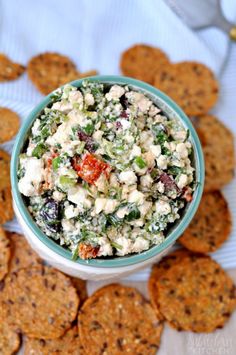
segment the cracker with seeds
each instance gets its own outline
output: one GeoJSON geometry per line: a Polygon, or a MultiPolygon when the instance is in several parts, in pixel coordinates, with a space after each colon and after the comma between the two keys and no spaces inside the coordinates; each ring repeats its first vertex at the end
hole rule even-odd
{"type": "Polygon", "coordinates": [[[235,166],[234,143],[234,138],[232,133],[222,122],[212,115],[201,115],[196,121],[196,127],[202,144],[205,161],[205,186],[204,184],[205,191],[210,191],[219,190],[233,179],[235,166]]]}
{"type": "Polygon", "coordinates": [[[7,273],[9,268],[10,250],[10,242],[5,232],[1,226],[0,228],[0,280],[2,280],[4,278],[7,273]]]}
{"type": "Polygon", "coordinates": [[[79,299],[75,289],[72,285],[70,279],[58,271],[49,267],[33,266],[18,271],[10,274],[5,278],[5,282],[0,293],[0,306],[2,307],[3,317],[7,320],[9,324],[19,329],[29,337],[48,339],[53,339],[62,336],[70,327],[77,314],[79,299]]]}
{"type": "Polygon", "coordinates": [[[173,64],[156,72],[154,86],[164,92],[169,96],[184,110],[186,114],[192,116],[204,114],[210,110],[216,103],[218,98],[219,86],[216,78],[211,70],[204,65],[196,62],[180,62],[182,63],[173,64]]]}
{"type": "Polygon", "coordinates": [[[41,264],[42,262],[38,255],[35,253],[23,235],[20,235],[16,233],[12,232],[6,232],[7,235],[10,241],[11,249],[11,256],[9,264],[9,272],[14,272],[20,269],[32,266],[41,264]]]}
{"type": "Polygon", "coordinates": [[[193,255],[184,259],[170,268],[157,280],[158,300],[160,311],[163,316],[170,325],[178,330],[183,330],[197,332],[211,332],[218,328],[222,328],[236,307],[236,296],[235,287],[231,279],[220,266],[208,256],[199,256],[193,255]]]}
{"type": "Polygon", "coordinates": [[[79,331],[82,345],[88,353],[99,354],[105,353],[110,354],[126,353],[135,354],[155,354],[160,344],[160,339],[163,327],[162,323],[156,318],[155,312],[148,302],[144,298],[136,289],[116,284],[112,284],[100,289],[85,301],[79,313],[79,331]]]}
{"type": "Polygon", "coordinates": [[[0,190],[1,190],[6,187],[9,187],[10,185],[10,158],[9,154],[2,150],[0,150],[0,186],[0,190]]]}
{"type": "Polygon", "coordinates": [[[7,323],[3,321],[0,316],[0,354],[3,355],[10,355],[16,353],[20,346],[20,337],[18,333],[10,327],[9,327],[7,323]]]}
{"type": "Polygon", "coordinates": [[[146,82],[152,84],[153,84],[154,80],[155,73],[162,68],[168,67],[169,61],[167,55],[161,50],[157,48],[148,45],[142,44],[138,44],[131,47],[124,52],[123,52],[120,63],[120,67],[123,74],[146,82]]]}
{"type": "Polygon", "coordinates": [[[33,83],[41,93],[46,95],[61,86],[73,80],[78,79],[79,73],[76,68],[75,64],[66,56],[57,53],[47,52],[38,55],[34,57],[29,61],[27,69],[28,75],[33,83]]]}
{"type": "Polygon", "coordinates": [[[232,223],[230,211],[226,200],[220,191],[212,191],[204,194],[196,214],[195,215],[189,226],[178,240],[186,248],[194,252],[204,253],[213,252],[219,248],[228,238],[232,228],[232,223]]]}
{"type": "Polygon", "coordinates": [[[11,187],[8,186],[0,190],[0,224],[3,224],[13,219],[14,215],[13,207],[12,204],[11,187]]]}
{"type": "Polygon", "coordinates": [[[80,302],[80,304],[84,303],[84,302],[88,297],[87,290],[86,281],[76,277],[71,277],[71,280],[73,285],[76,289],[79,296],[80,302]]]}
{"type": "Polygon", "coordinates": [[[14,137],[18,131],[20,126],[20,120],[18,114],[13,111],[9,109],[4,107],[0,107],[0,133],[1,131],[0,138],[0,143],[4,143],[4,142],[8,141],[14,137]]]}
{"type": "Polygon", "coordinates": [[[63,336],[56,339],[44,340],[45,339],[26,338],[24,345],[24,355],[59,355],[57,354],[66,355],[66,354],[75,355],[84,354],[82,346],[81,347],[77,326],[74,326],[66,332],[63,336]]]}
{"type": "Polygon", "coordinates": [[[14,80],[21,76],[25,70],[25,68],[23,65],[16,63],[15,64],[12,60],[2,53],[0,53],[0,82],[2,82],[14,80]]]}
{"type": "Polygon", "coordinates": [[[163,320],[164,319],[162,315],[159,310],[158,301],[157,288],[156,283],[157,285],[157,280],[172,266],[176,264],[186,257],[189,256],[189,252],[184,249],[180,249],[173,252],[172,252],[166,256],[157,264],[153,265],[152,269],[151,274],[148,281],[148,288],[150,300],[151,303],[156,312],[158,318],[163,320]]]}

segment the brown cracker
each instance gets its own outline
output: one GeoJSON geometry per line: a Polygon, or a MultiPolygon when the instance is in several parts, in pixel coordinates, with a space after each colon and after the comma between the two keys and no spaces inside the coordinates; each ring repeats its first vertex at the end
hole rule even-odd
{"type": "Polygon", "coordinates": [[[10,250],[10,242],[5,232],[1,226],[0,228],[0,280],[2,280],[4,278],[7,273],[9,268],[10,250]]]}
{"type": "Polygon", "coordinates": [[[160,319],[164,319],[159,310],[158,302],[157,289],[156,284],[158,279],[172,266],[179,262],[184,258],[188,256],[189,256],[189,252],[184,249],[180,249],[173,252],[172,252],[166,256],[157,264],[153,265],[152,269],[151,274],[148,281],[148,289],[149,293],[150,301],[153,307],[156,311],[157,317],[160,319]]]}
{"type": "Polygon", "coordinates": [[[0,190],[0,224],[3,224],[13,219],[14,215],[14,213],[12,203],[11,188],[7,186],[7,187],[4,188],[0,190]]]}
{"type": "Polygon", "coordinates": [[[0,294],[0,300],[4,318],[7,319],[8,323],[20,330],[28,336],[37,338],[50,339],[58,338],[64,334],[66,330],[70,328],[72,321],[76,318],[79,301],[75,288],[72,285],[70,279],[56,270],[46,267],[36,266],[22,269],[10,274],[6,277],[5,282],[2,286],[2,290],[0,294]]]}
{"type": "Polygon", "coordinates": [[[94,76],[98,75],[98,72],[95,70],[90,70],[82,73],[78,73],[78,79],[80,79],[85,78],[90,76],[94,76]]]}
{"type": "Polygon", "coordinates": [[[231,231],[232,225],[231,215],[226,201],[223,195],[220,191],[212,191],[214,192],[205,193],[203,196],[197,212],[194,217],[189,226],[178,240],[182,245],[193,252],[206,253],[215,251],[223,244],[228,237],[231,231]]]}
{"type": "Polygon", "coordinates": [[[80,341],[77,326],[74,326],[66,332],[63,336],[56,339],[46,340],[42,339],[26,338],[24,345],[24,355],[59,355],[57,354],[65,355],[69,354],[74,355],[84,354],[80,341]]]}
{"type": "Polygon", "coordinates": [[[150,305],[136,289],[116,284],[112,284],[100,289],[85,301],[79,313],[79,331],[82,345],[88,354],[99,354],[106,353],[110,355],[124,353],[150,355],[155,354],[160,344],[160,339],[163,326],[157,319],[154,311],[150,305]]]}
{"type": "Polygon", "coordinates": [[[0,53],[0,82],[3,82],[17,79],[25,71],[25,67],[23,65],[16,63],[12,62],[7,56],[2,53],[0,53]]]}
{"type": "Polygon", "coordinates": [[[79,73],[76,68],[75,64],[67,57],[63,55],[57,53],[45,52],[47,53],[40,54],[34,57],[29,61],[27,69],[28,75],[31,80],[40,92],[47,95],[48,94],[62,85],[66,84],[66,83],[76,79],[79,77],[79,73]]]}
{"type": "Polygon", "coordinates": [[[87,289],[86,281],[79,278],[73,277],[69,278],[71,279],[73,285],[76,289],[80,300],[80,304],[84,303],[84,301],[88,298],[87,289]]]}
{"type": "Polygon", "coordinates": [[[169,63],[167,55],[161,50],[157,48],[148,45],[142,44],[138,44],[129,48],[123,52],[120,63],[120,67],[123,74],[127,76],[133,77],[151,84],[153,84],[154,80],[155,73],[161,68],[166,67],[169,63]]]}
{"type": "Polygon", "coordinates": [[[217,328],[221,328],[228,319],[230,315],[236,307],[236,298],[235,287],[231,279],[217,263],[207,256],[198,256],[194,255],[185,259],[174,265],[161,276],[157,281],[158,299],[160,311],[168,323],[173,327],[179,330],[184,330],[198,332],[212,332],[217,328]]]}
{"type": "Polygon", "coordinates": [[[10,185],[10,156],[5,151],[1,150],[0,151],[0,190],[1,190],[6,187],[9,187],[10,185]]]}
{"type": "Polygon", "coordinates": [[[14,112],[8,108],[0,107],[0,133],[1,131],[0,138],[0,143],[3,143],[13,138],[19,130],[20,122],[19,116],[14,112]]]}
{"type": "Polygon", "coordinates": [[[187,115],[198,115],[206,113],[214,106],[217,101],[219,88],[218,83],[212,71],[204,65],[196,62],[180,62],[182,63],[173,64],[156,72],[154,86],[161,90],[171,97],[178,105],[180,105],[187,115]]]}
{"type": "Polygon", "coordinates": [[[32,266],[41,264],[42,262],[38,255],[35,253],[23,235],[20,235],[16,233],[11,232],[7,232],[7,235],[10,240],[11,250],[11,256],[9,266],[9,272],[14,272],[20,269],[32,266]]]}
{"type": "Polygon", "coordinates": [[[203,147],[203,151],[205,160],[205,191],[211,191],[220,189],[232,180],[234,175],[235,162],[234,149],[234,138],[232,132],[221,122],[215,117],[211,115],[205,115],[198,117],[196,123],[196,127],[203,147]]]}
{"type": "Polygon", "coordinates": [[[0,354],[3,355],[9,355],[13,354],[19,349],[20,345],[20,337],[18,333],[7,325],[0,317],[0,354]]]}

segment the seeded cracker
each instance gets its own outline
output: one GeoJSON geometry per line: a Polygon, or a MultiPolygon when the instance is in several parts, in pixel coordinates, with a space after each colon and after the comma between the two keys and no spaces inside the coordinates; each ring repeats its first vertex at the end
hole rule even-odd
{"type": "Polygon", "coordinates": [[[14,215],[12,204],[11,187],[8,186],[0,190],[0,224],[3,224],[13,219],[14,215]]]}
{"type": "Polygon", "coordinates": [[[2,321],[1,316],[0,319],[0,354],[3,355],[10,355],[14,353],[19,349],[20,345],[20,337],[18,333],[9,327],[6,323],[2,321]]]}
{"type": "Polygon", "coordinates": [[[218,328],[222,328],[224,324],[228,319],[236,306],[236,298],[235,287],[231,279],[217,263],[207,256],[196,256],[194,255],[184,259],[167,270],[157,281],[158,297],[158,302],[160,307],[160,311],[170,325],[179,330],[184,330],[196,332],[211,332],[218,328]]]}
{"type": "Polygon", "coordinates": [[[76,289],[80,300],[80,304],[82,304],[88,297],[87,290],[86,281],[79,278],[73,277],[71,277],[71,280],[73,285],[76,289]]]}
{"type": "Polygon", "coordinates": [[[87,353],[98,354],[106,353],[110,355],[124,353],[149,355],[156,354],[160,344],[160,339],[163,326],[157,319],[154,311],[150,305],[136,289],[116,284],[112,284],[101,289],[94,293],[83,305],[79,314],[79,330],[82,344],[86,349],[87,353]]]}
{"type": "Polygon", "coordinates": [[[23,65],[16,63],[12,62],[8,57],[1,53],[0,54],[0,82],[2,82],[14,80],[21,76],[24,71],[25,71],[25,67],[23,65]]]}
{"type": "Polygon", "coordinates": [[[29,338],[26,338],[24,346],[24,355],[59,355],[57,354],[66,355],[68,354],[73,355],[85,354],[84,353],[80,343],[78,331],[77,326],[75,326],[68,330],[62,337],[55,339],[49,340],[29,338]]]}
{"type": "Polygon", "coordinates": [[[218,190],[227,184],[233,179],[235,166],[234,143],[234,138],[232,132],[221,122],[215,117],[211,115],[204,115],[199,117],[196,123],[197,130],[202,144],[205,161],[205,186],[204,184],[205,191],[209,191],[218,190]]]}
{"type": "Polygon", "coordinates": [[[161,50],[157,48],[147,45],[142,44],[138,44],[126,50],[122,55],[120,65],[121,70],[124,75],[132,77],[144,81],[148,83],[153,84],[156,71],[163,67],[165,68],[169,63],[167,55],[161,50]]]}
{"type": "Polygon", "coordinates": [[[2,280],[4,278],[8,271],[8,267],[10,256],[10,243],[4,230],[0,226],[0,280],[2,280]]]}
{"type": "Polygon", "coordinates": [[[178,241],[188,249],[195,252],[206,253],[215,251],[223,244],[230,234],[232,227],[231,215],[226,201],[223,195],[220,191],[213,191],[203,195],[200,205],[197,212],[189,226],[185,231],[178,241]]]}
{"type": "Polygon", "coordinates": [[[0,107],[0,133],[1,131],[0,138],[0,143],[3,143],[11,139],[15,136],[19,129],[20,123],[19,117],[16,113],[9,109],[8,108],[0,107]]]}
{"type": "Polygon", "coordinates": [[[76,318],[79,301],[76,291],[72,285],[70,279],[56,270],[46,267],[35,266],[28,268],[22,269],[7,276],[0,295],[1,306],[3,311],[3,316],[7,320],[9,324],[19,329],[28,336],[42,339],[53,339],[62,336],[66,330],[70,328],[72,321],[76,318]]]}
{"type": "Polygon", "coordinates": [[[20,235],[16,233],[10,232],[6,232],[9,239],[10,239],[11,251],[11,256],[9,266],[9,272],[14,272],[20,269],[28,267],[35,265],[39,265],[41,262],[40,258],[38,256],[32,249],[28,243],[23,235],[20,235]]]}
{"type": "Polygon", "coordinates": [[[148,286],[150,301],[154,309],[156,310],[157,316],[160,319],[164,319],[162,315],[159,310],[158,301],[157,288],[156,283],[157,285],[157,280],[171,267],[179,262],[184,258],[190,255],[188,251],[183,249],[179,249],[169,254],[162,259],[159,263],[154,265],[152,269],[150,277],[148,281],[148,286]]]}
{"type": "Polygon", "coordinates": [[[171,97],[184,110],[186,114],[191,116],[203,114],[207,112],[216,104],[218,97],[218,92],[219,90],[218,83],[212,71],[204,65],[196,62],[180,62],[182,63],[173,64],[156,72],[154,84],[157,88],[161,90],[171,97]]]}
{"type": "Polygon", "coordinates": [[[10,185],[10,156],[5,151],[1,150],[0,151],[0,189],[1,190],[6,187],[9,187],[10,185]]]}
{"type": "Polygon", "coordinates": [[[46,95],[60,86],[78,78],[79,74],[74,63],[67,57],[56,53],[52,53],[48,52],[46,53],[40,54],[34,57],[29,61],[27,69],[28,75],[31,80],[41,93],[46,95]]]}

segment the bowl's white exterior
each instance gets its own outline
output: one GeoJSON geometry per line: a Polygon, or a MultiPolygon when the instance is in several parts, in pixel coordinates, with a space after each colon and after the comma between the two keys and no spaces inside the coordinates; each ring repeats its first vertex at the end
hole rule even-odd
{"type": "Polygon", "coordinates": [[[71,276],[78,277],[88,280],[98,281],[113,278],[119,278],[127,276],[132,273],[148,266],[160,260],[163,256],[167,254],[174,243],[169,246],[163,251],[157,255],[145,261],[132,265],[121,267],[116,267],[106,268],[81,265],[81,264],[68,260],[54,252],[38,239],[30,229],[24,221],[16,205],[13,200],[14,210],[19,223],[21,226],[25,236],[27,240],[31,246],[36,252],[39,256],[49,264],[63,272],[71,276]]]}

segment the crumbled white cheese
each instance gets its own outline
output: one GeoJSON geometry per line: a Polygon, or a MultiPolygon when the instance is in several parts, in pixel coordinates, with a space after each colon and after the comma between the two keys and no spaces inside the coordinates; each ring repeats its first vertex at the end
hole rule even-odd
{"type": "Polygon", "coordinates": [[[59,111],[65,114],[69,113],[73,108],[73,107],[72,103],[65,100],[56,102],[52,105],[52,109],[55,110],[59,111]]]}
{"type": "Polygon", "coordinates": [[[120,236],[116,238],[115,242],[122,247],[120,248],[122,249],[117,249],[116,255],[123,256],[131,252],[132,246],[132,241],[125,236],[120,236]]]}
{"type": "Polygon", "coordinates": [[[140,182],[141,186],[149,188],[152,186],[153,180],[150,174],[146,174],[146,175],[140,177],[140,182]]]}
{"type": "Polygon", "coordinates": [[[152,103],[144,94],[137,92],[132,91],[128,93],[127,92],[126,96],[130,102],[138,108],[142,113],[146,113],[149,109],[152,104],[152,103]]]}
{"type": "Polygon", "coordinates": [[[155,145],[151,144],[149,148],[151,152],[152,152],[155,157],[159,157],[159,156],[161,153],[161,146],[159,145],[155,145]]]}
{"type": "Polygon", "coordinates": [[[186,143],[178,143],[176,147],[176,151],[179,155],[180,158],[187,158],[188,156],[188,150],[185,144],[186,143]]]}
{"type": "Polygon", "coordinates": [[[157,165],[159,168],[164,170],[167,169],[167,162],[168,162],[166,157],[165,155],[161,155],[156,159],[157,165]]]}
{"type": "Polygon", "coordinates": [[[102,211],[104,211],[105,214],[109,214],[113,212],[116,208],[118,204],[118,201],[113,199],[101,198],[97,198],[95,201],[94,213],[97,214],[98,214],[102,211]]]}
{"type": "Polygon", "coordinates": [[[188,176],[185,174],[181,174],[179,177],[177,184],[177,186],[181,189],[187,185],[188,183],[188,176]]]}
{"type": "Polygon", "coordinates": [[[78,185],[74,187],[72,187],[70,188],[67,193],[67,199],[75,204],[83,210],[83,207],[87,208],[91,208],[92,202],[91,204],[91,200],[88,198],[88,194],[87,190],[82,187],[78,185]]]}
{"type": "Polygon", "coordinates": [[[171,208],[169,203],[163,200],[158,200],[155,204],[156,213],[160,215],[166,215],[170,213],[171,213],[171,208]]]}
{"type": "Polygon", "coordinates": [[[19,180],[18,187],[19,187],[19,191],[26,196],[30,196],[37,195],[40,193],[40,187],[45,177],[44,169],[44,165],[42,159],[38,159],[35,157],[29,157],[21,159],[21,166],[25,169],[25,173],[23,177],[19,180]]]}
{"type": "Polygon", "coordinates": [[[137,203],[138,205],[142,205],[144,203],[145,195],[141,192],[137,190],[132,191],[129,195],[128,200],[129,203],[137,203]]]}
{"type": "Polygon", "coordinates": [[[142,237],[140,236],[141,237],[137,237],[134,242],[132,246],[132,252],[136,252],[136,253],[140,252],[144,250],[147,250],[149,248],[149,244],[150,242],[142,237]]]}
{"type": "Polygon", "coordinates": [[[98,243],[100,247],[98,252],[98,256],[108,256],[113,254],[112,246],[111,246],[109,241],[107,237],[99,237],[98,239],[98,243]]]}
{"type": "Polygon", "coordinates": [[[90,93],[86,93],[85,96],[85,103],[87,106],[91,106],[94,105],[95,101],[93,95],[90,93]]]}
{"type": "Polygon", "coordinates": [[[157,190],[161,193],[164,193],[165,189],[165,185],[160,181],[155,185],[157,186],[157,190]]]}
{"type": "Polygon", "coordinates": [[[125,92],[124,88],[118,85],[113,85],[110,90],[105,96],[108,101],[115,100],[119,99],[125,92]]]}
{"type": "Polygon", "coordinates": [[[137,179],[137,177],[133,171],[129,170],[130,171],[124,171],[119,174],[119,178],[120,182],[124,183],[128,185],[131,185],[136,183],[137,179]]]}
{"type": "Polygon", "coordinates": [[[141,148],[135,144],[134,144],[129,156],[131,160],[132,158],[133,160],[133,158],[141,155],[141,148]]]}
{"type": "Polygon", "coordinates": [[[73,206],[74,205],[69,205],[67,206],[66,206],[64,210],[65,216],[68,219],[74,218],[74,217],[78,216],[79,212],[79,209],[78,208],[73,206]]]}

